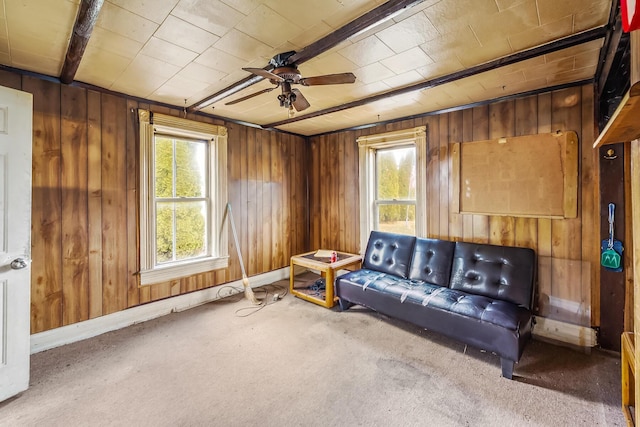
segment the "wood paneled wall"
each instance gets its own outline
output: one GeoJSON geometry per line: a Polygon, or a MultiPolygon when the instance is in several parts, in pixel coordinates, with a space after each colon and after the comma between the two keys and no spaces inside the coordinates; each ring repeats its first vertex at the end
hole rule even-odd
{"type": "MultiPolygon", "coordinates": [[[[139,266],[138,231],[138,146],[137,107],[172,115],[183,115],[182,111],[143,103],[127,98],[0,70],[0,84],[32,93],[34,97],[33,132],[32,263],[31,332],[36,333],[126,309],[141,304],[240,279],[241,274],[233,239],[229,238],[230,268],[139,288],[136,274],[139,266]]],[[[243,259],[249,276],[288,266],[290,255],[308,250],[308,224],[306,171],[307,147],[304,138],[247,127],[191,114],[187,118],[228,126],[229,200],[233,206],[243,259]]]]}
{"type": "Polygon", "coordinates": [[[593,91],[592,86],[583,86],[437,115],[403,121],[384,126],[312,137],[309,146],[310,248],[332,248],[352,252],[359,252],[358,149],[356,139],[361,136],[427,125],[427,227],[429,236],[454,240],[532,247],[539,257],[539,279],[538,313],[544,316],[586,326],[597,325],[599,318],[599,231],[597,150],[591,149],[595,134],[593,91]],[[580,145],[578,207],[578,217],[574,219],[544,219],[458,214],[451,212],[452,189],[450,175],[449,143],[552,132],[570,130],[577,132],[580,145]]]}

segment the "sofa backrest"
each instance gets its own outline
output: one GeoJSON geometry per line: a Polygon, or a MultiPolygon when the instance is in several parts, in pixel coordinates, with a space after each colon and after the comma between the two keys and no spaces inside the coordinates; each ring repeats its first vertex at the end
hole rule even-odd
{"type": "Polygon", "coordinates": [[[364,255],[362,266],[365,268],[395,275],[406,279],[407,278],[416,238],[413,236],[391,233],[376,231],[372,231],[369,238],[366,251],[364,255]]]}
{"type": "Polygon", "coordinates": [[[511,302],[531,309],[532,295],[534,283],[535,265],[535,253],[532,249],[482,244],[456,242],[455,247],[451,277],[450,288],[470,293],[511,302]]]}
{"type": "Polygon", "coordinates": [[[455,242],[443,240],[427,238],[417,238],[411,264],[408,278],[414,280],[420,280],[434,284],[439,286],[448,287],[449,285],[455,242]]]}

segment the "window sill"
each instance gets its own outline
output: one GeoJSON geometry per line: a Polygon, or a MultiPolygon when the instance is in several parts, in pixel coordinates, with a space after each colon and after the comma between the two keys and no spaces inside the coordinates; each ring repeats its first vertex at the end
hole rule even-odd
{"type": "Polygon", "coordinates": [[[177,265],[164,266],[149,270],[140,271],[140,285],[142,286],[165,282],[171,280],[219,269],[227,268],[229,264],[229,256],[224,257],[200,259],[195,261],[182,263],[177,265]]]}

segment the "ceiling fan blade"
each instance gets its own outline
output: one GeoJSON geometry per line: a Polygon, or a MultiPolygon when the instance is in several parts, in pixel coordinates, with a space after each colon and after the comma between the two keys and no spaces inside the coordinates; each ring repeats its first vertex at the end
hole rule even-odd
{"type": "Polygon", "coordinates": [[[271,91],[278,87],[279,86],[273,86],[275,87],[268,88],[237,99],[234,100],[229,102],[225,103],[225,105],[232,105],[246,100],[254,97],[271,91]]]}
{"type": "Polygon", "coordinates": [[[281,78],[281,77],[266,70],[262,68],[243,68],[243,70],[247,71],[267,79],[273,80],[277,82],[281,82],[285,80],[281,78]]]}
{"type": "Polygon", "coordinates": [[[345,84],[350,83],[354,83],[357,77],[352,73],[342,73],[340,74],[334,74],[302,78],[299,83],[305,86],[320,85],[345,84]]]}
{"type": "Polygon", "coordinates": [[[310,105],[308,101],[307,100],[298,89],[292,89],[291,91],[296,97],[295,101],[292,104],[295,109],[299,112],[304,110],[310,107],[310,105]]]}

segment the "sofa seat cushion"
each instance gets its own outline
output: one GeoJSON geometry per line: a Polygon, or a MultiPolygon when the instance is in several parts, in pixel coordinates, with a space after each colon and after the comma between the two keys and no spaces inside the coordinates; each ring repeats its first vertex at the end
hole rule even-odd
{"type": "Polygon", "coordinates": [[[520,327],[530,321],[530,312],[524,308],[508,302],[497,300],[482,296],[469,294],[422,281],[402,279],[396,276],[367,269],[362,269],[345,274],[338,278],[342,283],[346,282],[354,286],[360,287],[363,292],[380,292],[403,303],[420,305],[446,311],[473,319],[488,322],[516,332],[520,327]]]}

